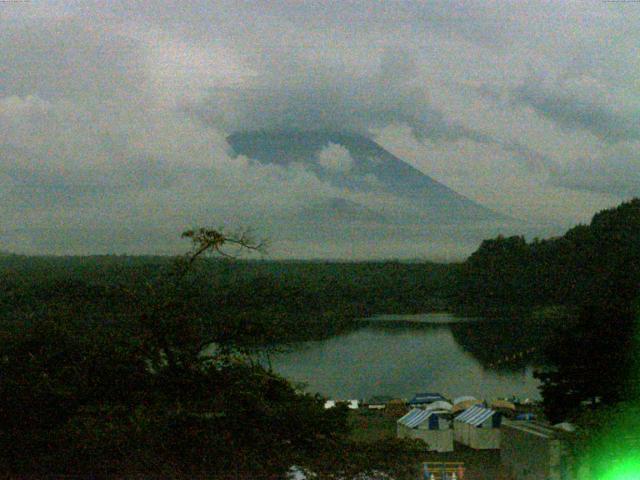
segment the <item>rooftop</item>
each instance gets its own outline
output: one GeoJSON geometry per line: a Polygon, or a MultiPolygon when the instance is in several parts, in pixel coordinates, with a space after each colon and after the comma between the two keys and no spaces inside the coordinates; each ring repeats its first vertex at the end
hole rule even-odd
{"type": "Polygon", "coordinates": [[[544,424],[538,422],[524,421],[505,421],[502,426],[515,429],[535,435],[547,438],[554,437],[561,433],[566,433],[566,430],[554,427],[550,425],[544,424]]]}

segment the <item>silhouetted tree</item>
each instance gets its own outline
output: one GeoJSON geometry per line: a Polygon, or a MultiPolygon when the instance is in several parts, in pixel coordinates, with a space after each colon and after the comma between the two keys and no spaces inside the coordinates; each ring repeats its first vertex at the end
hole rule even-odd
{"type": "MultiPolygon", "coordinates": [[[[70,305],[62,303],[56,308],[20,320],[4,318],[0,347],[0,467],[7,474],[32,475],[57,473],[74,474],[147,474],[188,477],[236,474],[245,479],[264,474],[279,475],[301,455],[312,455],[315,448],[336,442],[347,430],[346,409],[324,411],[322,398],[298,392],[289,382],[252,361],[243,353],[244,338],[221,334],[203,314],[215,317],[215,311],[206,312],[193,306],[202,290],[197,287],[207,278],[196,271],[198,260],[208,253],[229,257],[228,247],[255,250],[262,247],[245,233],[234,236],[210,229],[198,229],[182,235],[192,242],[192,250],[159,275],[143,276],[144,286],[137,284],[114,293],[128,300],[127,306],[117,308],[118,321],[88,322],[70,305]]],[[[113,295],[104,289],[88,290],[98,303],[104,301],[103,295],[113,295]]]]}

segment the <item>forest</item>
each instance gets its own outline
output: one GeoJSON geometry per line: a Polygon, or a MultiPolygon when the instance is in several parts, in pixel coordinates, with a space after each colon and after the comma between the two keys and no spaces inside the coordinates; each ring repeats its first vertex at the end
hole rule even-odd
{"type": "Polygon", "coordinates": [[[412,472],[414,462],[402,460],[417,457],[417,446],[407,440],[356,445],[349,440],[346,407],[325,411],[320,396],[302,392],[257,360],[262,355],[293,341],[326,336],[353,327],[353,319],[380,311],[417,312],[439,308],[443,300],[439,296],[451,272],[450,266],[393,262],[352,264],[231,260],[220,256],[222,244],[238,242],[251,249],[251,242],[204,229],[183,234],[193,247],[182,257],[27,257],[5,254],[0,260],[0,376],[0,468],[13,475],[154,475],[160,478],[280,478],[291,464],[305,464],[319,473],[359,472],[373,464],[412,472]]]}
{"type": "MultiPolygon", "coordinates": [[[[219,257],[225,244],[235,242],[251,251],[251,241],[204,229],[184,233],[188,254],[177,258],[112,256],[80,257],[27,257],[3,253],[0,265],[0,469],[16,475],[52,473],[106,475],[154,474],[160,477],[277,478],[293,463],[307,465],[322,473],[357,472],[371,464],[385,465],[393,458],[413,458],[417,446],[402,441],[357,446],[349,441],[346,409],[323,410],[321,397],[300,391],[256,358],[296,341],[324,337],[356,327],[354,320],[375,313],[412,313],[447,310],[522,320],[516,313],[552,310],[563,314],[537,320],[554,323],[553,334],[543,334],[548,367],[538,372],[546,413],[554,421],[571,419],[581,423],[586,411],[598,412],[637,398],[636,327],[640,273],[640,200],[636,199],[595,215],[590,224],[574,227],[561,237],[527,242],[522,236],[485,240],[463,264],[406,263],[397,261],[358,263],[308,262],[277,262],[219,257]]],[[[586,435],[582,445],[592,445],[595,439],[586,435]]],[[[598,425],[598,415],[590,415],[588,423],[598,425]]]]}
{"type": "MultiPolygon", "coordinates": [[[[261,344],[304,340],[331,335],[350,328],[354,319],[381,313],[419,313],[443,310],[447,307],[457,266],[432,263],[408,263],[396,261],[355,263],[283,261],[203,257],[190,273],[189,286],[183,286],[182,295],[189,297],[189,305],[211,321],[211,329],[223,324],[231,335],[261,344]]],[[[0,276],[2,283],[0,294],[0,311],[5,327],[26,315],[36,315],[40,312],[72,305],[78,321],[84,325],[104,322],[107,317],[113,322],[125,322],[131,294],[145,295],[143,284],[165,275],[175,259],[168,257],[95,256],[89,257],[31,257],[16,255],[0,255],[0,276]]]]}
{"type": "Polygon", "coordinates": [[[462,311],[481,312],[485,315],[501,315],[538,309],[564,312],[552,322],[552,329],[543,344],[547,367],[537,371],[546,416],[552,422],[571,421],[580,427],[571,445],[576,457],[589,463],[595,478],[604,478],[612,458],[620,458],[638,449],[637,431],[639,427],[640,382],[640,200],[636,198],[617,207],[596,213],[589,224],[574,227],[561,237],[528,242],[522,237],[501,237],[484,241],[458,271],[454,304],[462,311]]]}
{"type": "Polygon", "coordinates": [[[487,315],[494,313],[504,314],[508,309],[519,310],[529,310],[533,307],[552,306],[574,307],[591,303],[604,305],[609,302],[630,302],[637,296],[640,277],[640,199],[634,199],[615,208],[596,213],[589,225],[580,225],[572,228],[560,237],[528,242],[522,236],[502,237],[483,241],[479,247],[463,264],[458,272],[454,304],[460,309],[473,311],[487,315]]]}

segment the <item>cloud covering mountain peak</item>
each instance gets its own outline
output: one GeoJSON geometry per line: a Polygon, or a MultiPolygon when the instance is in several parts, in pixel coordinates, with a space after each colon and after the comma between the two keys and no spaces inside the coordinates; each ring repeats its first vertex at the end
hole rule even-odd
{"type": "MultiPolygon", "coordinates": [[[[401,209],[378,172],[361,172],[354,154],[329,145],[314,158],[319,170],[309,165],[262,163],[246,155],[235,158],[225,138],[234,131],[277,130],[320,130],[365,136],[410,166],[469,199],[515,217],[574,224],[638,191],[635,118],[640,110],[635,87],[637,76],[638,12],[616,4],[577,6],[563,2],[480,5],[475,2],[409,2],[371,5],[355,1],[332,5],[281,1],[269,4],[189,0],[178,2],[16,2],[3,5],[0,26],[0,212],[0,248],[31,252],[178,251],[177,232],[194,224],[254,224],[272,213],[285,217],[303,207],[337,198],[370,208],[401,209]],[[370,188],[357,190],[332,178],[359,174],[370,188]]],[[[409,239],[396,242],[399,251],[415,253],[409,239]]]]}

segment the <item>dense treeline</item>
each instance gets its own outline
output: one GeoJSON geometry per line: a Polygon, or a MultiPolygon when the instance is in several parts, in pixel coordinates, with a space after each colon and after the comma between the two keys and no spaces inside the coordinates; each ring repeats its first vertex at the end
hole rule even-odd
{"type": "Polygon", "coordinates": [[[582,225],[574,227],[561,237],[527,242],[522,236],[500,237],[484,241],[462,266],[458,280],[456,302],[460,308],[487,314],[502,312],[509,308],[517,310],[528,309],[534,306],[564,305],[570,307],[592,303],[605,304],[611,300],[627,303],[636,296],[640,278],[640,199],[635,199],[613,209],[602,211],[594,216],[590,225],[582,225]]]}
{"type": "Polygon", "coordinates": [[[87,476],[136,476],[166,478],[280,478],[292,464],[306,465],[321,473],[356,473],[381,466],[411,476],[420,450],[410,441],[391,441],[381,445],[356,444],[349,440],[346,408],[324,410],[322,398],[302,392],[255,360],[274,343],[321,334],[321,325],[331,317],[316,318],[325,310],[357,315],[370,311],[359,296],[362,288],[375,290],[367,299],[374,308],[401,304],[408,310],[425,306],[406,296],[406,291],[422,287],[441,273],[409,264],[315,265],[207,261],[199,255],[208,250],[215,251],[229,239],[213,230],[189,233],[195,248],[184,258],[28,258],[6,255],[2,260],[0,303],[0,467],[5,475],[18,477],[69,474],[87,476]],[[407,271],[414,271],[403,284],[406,290],[393,289],[384,278],[403,279],[407,271]]]}
{"type": "Polygon", "coordinates": [[[563,306],[567,314],[546,339],[546,357],[549,366],[536,374],[542,380],[541,391],[547,416],[552,422],[573,421],[582,427],[574,439],[573,446],[578,463],[587,463],[592,472],[602,475],[611,467],[611,457],[637,448],[635,431],[640,394],[639,326],[640,318],[640,199],[636,199],[596,214],[589,225],[575,227],[559,238],[527,243],[522,237],[498,238],[485,241],[460,269],[456,297],[461,308],[493,314],[507,310],[519,310],[542,306],[563,306]]]}
{"type": "MultiPolygon", "coordinates": [[[[352,319],[378,313],[417,313],[444,309],[456,266],[420,263],[382,262],[358,263],[250,261],[203,258],[188,285],[180,292],[202,316],[210,318],[212,326],[223,325],[233,337],[243,336],[247,342],[251,339],[259,343],[294,341],[329,335],[353,327],[352,319]]],[[[144,283],[162,274],[171,265],[172,259],[160,257],[38,257],[0,256],[0,313],[5,320],[13,316],[71,306],[82,323],[126,320],[129,305],[128,292],[133,291],[144,297],[144,283]]]]}
{"type": "MultiPolygon", "coordinates": [[[[545,344],[547,368],[535,373],[540,380],[545,412],[551,422],[573,421],[580,427],[570,441],[575,460],[574,467],[586,466],[597,479],[611,474],[612,459],[616,459],[623,475],[637,472],[637,434],[640,399],[640,251],[640,199],[635,199],[596,214],[589,225],[582,225],[571,229],[562,237],[528,243],[521,237],[498,238],[484,241],[480,247],[461,267],[455,296],[458,308],[489,314],[502,314],[506,311],[529,311],[536,307],[562,307],[554,310],[566,312],[562,321],[554,321],[552,331],[542,338],[545,344]]],[[[536,342],[536,330],[531,328],[531,342],[536,342]]]]}
{"type": "MultiPolygon", "coordinates": [[[[547,358],[552,368],[539,372],[547,414],[553,421],[584,418],[584,410],[638,399],[637,365],[635,336],[640,282],[640,199],[595,215],[590,225],[574,227],[562,237],[528,243],[521,237],[488,239],[462,266],[395,262],[357,263],[231,261],[201,258],[200,253],[216,250],[229,239],[215,231],[188,232],[195,249],[185,257],[99,257],[79,258],[0,256],[0,469],[10,474],[153,475],[161,477],[279,478],[293,462],[321,471],[353,473],[378,466],[394,468],[388,459],[404,457],[404,467],[419,457],[410,441],[360,447],[347,439],[346,409],[323,410],[321,398],[300,392],[257,360],[288,341],[317,338],[353,327],[353,319],[373,313],[416,313],[451,307],[487,315],[546,307],[545,311],[570,311],[552,334],[535,323],[512,334],[509,348],[523,350],[535,336],[548,340],[547,358]]],[[[461,325],[453,333],[471,345],[484,342],[499,344],[497,336],[510,330],[480,329],[478,340],[461,325]]],[[[413,475],[411,469],[397,473],[413,475]]]]}

